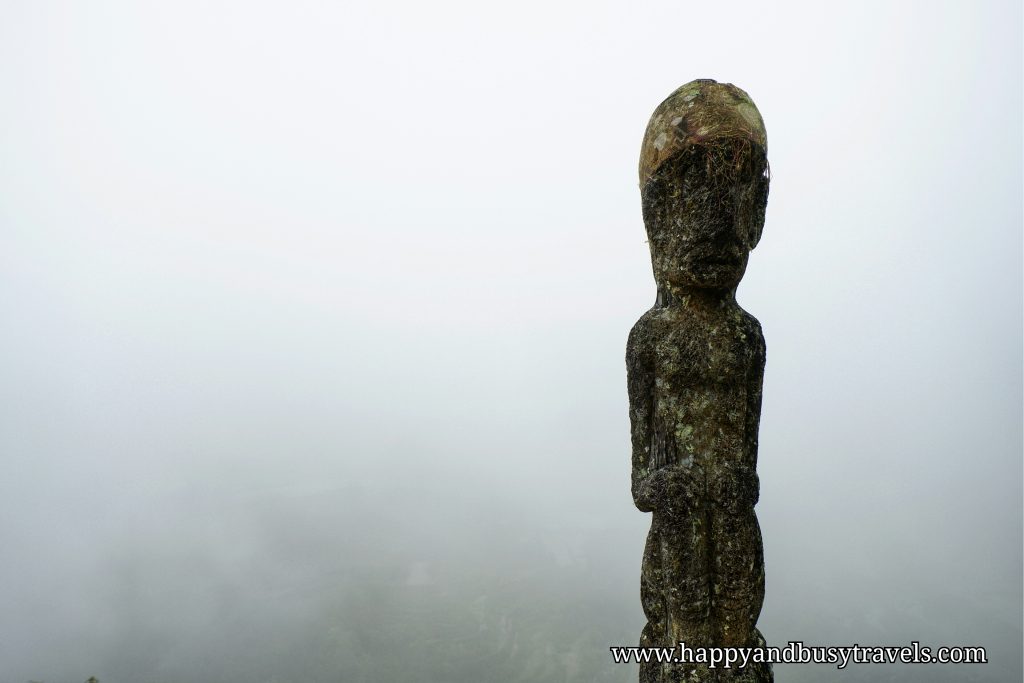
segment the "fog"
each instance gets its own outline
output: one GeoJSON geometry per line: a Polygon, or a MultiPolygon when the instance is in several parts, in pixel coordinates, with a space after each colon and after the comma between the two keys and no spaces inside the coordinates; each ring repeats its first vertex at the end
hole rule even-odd
{"type": "Polygon", "coordinates": [[[700,76],[735,83],[751,94],[767,124],[772,180],[765,230],[737,297],[762,323],[768,346],[759,458],[767,595],[759,624],[770,645],[984,645],[991,661],[982,665],[776,666],[777,681],[1006,681],[1022,679],[1022,20],[1020,3],[627,3],[27,2],[0,3],[0,548],[0,683],[100,683],[617,682],[636,680],[636,667],[613,663],[608,646],[636,644],[644,620],[639,601],[640,558],[650,517],[632,507],[624,350],[627,331],[655,299],[635,171],[648,115],[678,85],[700,76]]]}

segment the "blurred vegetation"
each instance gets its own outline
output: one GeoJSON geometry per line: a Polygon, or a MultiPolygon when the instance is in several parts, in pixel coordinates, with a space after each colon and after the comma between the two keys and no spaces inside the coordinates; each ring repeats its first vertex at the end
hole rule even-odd
{"type": "MultiPolygon", "coordinates": [[[[117,606],[116,617],[87,649],[100,651],[98,671],[106,683],[603,683],[636,681],[634,665],[613,664],[608,646],[635,643],[639,635],[638,554],[608,569],[623,554],[609,531],[594,524],[588,529],[533,513],[529,520],[474,491],[461,500],[426,500],[430,492],[401,491],[402,509],[377,507],[360,486],[345,490],[291,501],[273,495],[236,510],[237,521],[259,529],[257,538],[246,538],[235,560],[211,566],[209,545],[196,533],[195,547],[143,553],[136,549],[110,564],[114,569],[103,600],[117,606]],[[408,510],[431,505],[430,515],[409,515],[408,510]]],[[[47,683],[70,683],[47,674],[47,683]]],[[[217,528],[217,538],[232,537],[217,528]]]]}

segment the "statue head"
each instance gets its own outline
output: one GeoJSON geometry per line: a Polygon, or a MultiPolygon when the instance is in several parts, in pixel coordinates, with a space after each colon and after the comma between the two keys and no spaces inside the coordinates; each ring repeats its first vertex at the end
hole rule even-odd
{"type": "Polygon", "coordinates": [[[735,86],[701,78],[679,88],[656,108],[647,127],[642,145],[639,170],[644,219],[650,246],[655,278],[661,288],[734,289],[744,274],[749,253],[758,242],[763,227],[769,180],[766,152],[766,131],[760,114],[747,94],[735,86]]]}

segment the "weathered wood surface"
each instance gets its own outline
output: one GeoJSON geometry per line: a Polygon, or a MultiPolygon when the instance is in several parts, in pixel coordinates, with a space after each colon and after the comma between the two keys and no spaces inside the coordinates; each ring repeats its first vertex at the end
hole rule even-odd
{"type": "MultiPolygon", "coordinates": [[[[640,163],[642,203],[657,290],[656,304],[630,330],[626,356],[632,444],[632,494],[638,508],[653,515],[642,564],[641,599],[648,622],[641,635],[641,646],[764,646],[756,625],[764,597],[764,566],[761,533],[754,510],[760,490],[756,469],[765,345],[759,322],[736,303],[735,292],[763,227],[769,180],[764,123],[748,95],[733,85],[698,79],[679,88],[654,111],[644,137],[640,163]]],[[[640,683],[728,680],[761,683],[773,680],[770,665],[725,670],[690,664],[642,664],[640,683]]]]}

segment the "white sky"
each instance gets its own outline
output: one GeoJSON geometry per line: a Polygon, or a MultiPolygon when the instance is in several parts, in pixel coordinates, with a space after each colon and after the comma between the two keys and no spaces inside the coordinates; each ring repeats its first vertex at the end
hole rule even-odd
{"type": "Polygon", "coordinates": [[[140,539],[173,548],[183,537],[219,558],[222,537],[192,538],[171,512],[203,502],[361,485],[386,497],[393,478],[407,478],[442,498],[478,486],[524,511],[523,527],[557,516],[624,533],[622,567],[638,566],[647,518],[631,508],[623,354],[627,330],[655,298],[635,177],[640,142],[650,111],[679,84],[702,76],[738,84],[755,99],[767,124],[772,181],[765,232],[739,291],[740,303],[761,320],[769,344],[761,443],[762,521],[768,568],[768,596],[760,623],[770,641],[855,642],[876,621],[883,636],[989,645],[1000,656],[979,681],[1020,675],[1022,406],[1021,7],[1013,2],[645,3],[0,2],[0,450],[6,470],[0,481],[0,656],[20,678],[59,678],[82,661],[47,664],[39,643],[69,642],[106,607],[86,594],[118,551],[131,562],[140,539]],[[967,603],[975,621],[943,622],[967,603]]]}

